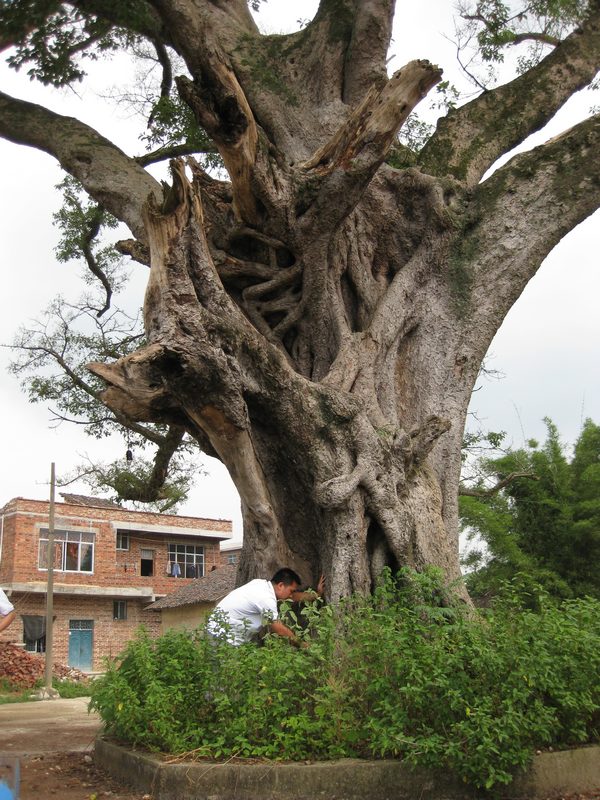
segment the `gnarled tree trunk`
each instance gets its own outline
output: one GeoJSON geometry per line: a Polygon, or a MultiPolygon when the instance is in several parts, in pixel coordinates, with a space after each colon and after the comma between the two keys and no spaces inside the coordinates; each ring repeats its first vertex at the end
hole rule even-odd
{"type": "Polygon", "coordinates": [[[407,153],[404,168],[385,164],[401,124],[442,73],[426,61],[412,61],[388,80],[385,65],[393,8],[392,0],[322,0],[316,17],[306,29],[290,36],[260,36],[243,0],[153,0],[154,20],[194,77],[177,79],[178,91],[218,147],[231,179],[226,183],[209,178],[192,159],[172,163],[173,187],[163,192],[141,167],[82,125],[2,95],[0,134],[48,150],[137,235],[136,257],[149,260],[151,271],[145,302],[146,347],[114,364],[92,364],[91,369],[108,383],[104,402],[131,420],[165,421],[184,429],[226,464],[243,500],[244,546],[239,581],[292,565],[309,582],[325,572],[330,597],[369,591],[382,566],[438,564],[451,581],[458,577],[457,498],[462,433],[472,387],[487,348],[508,310],[555,243],[599,205],[598,117],[590,119],[543,147],[515,158],[482,183],[480,179],[497,158],[542,126],[573,92],[593,79],[600,34],[598,3],[591,3],[589,19],[535,69],[449,114],[419,156],[407,153]],[[61,136],[47,133],[60,122],[61,136]]]}
{"type": "MultiPolygon", "coordinates": [[[[244,523],[244,551],[240,579],[271,573],[280,564],[290,564],[312,581],[324,571],[332,596],[369,590],[383,566],[438,564],[453,578],[458,577],[455,490],[466,404],[481,355],[472,361],[457,400],[454,383],[457,367],[457,306],[447,268],[451,223],[436,182],[414,170],[401,173],[381,165],[400,123],[440,73],[427,62],[413,62],[379,91],[374,89],[312,157],[297,165],[278,165],[260,177],[272,207],[259,210],[252,193],[242,198],[204,176],[192,162],[193,180],[189,181],[182,161],[173,166],[174,186],[167,205],[151,204],[144,213],[152,268],[144,307],[148,348],[111,366],[92,366],[110,385],[105,401],[130,417],[182,424],[226,464],[241,494],[244,523]],[[437,335],[432,343],[419,333],[424,318],[433,313],[437,335]],[[346,175],[354,170],[361,178],[360,192],[354,190],[346,175]],[[435,309],[427,307],[435,283],[435,309]],[[435,449],[440,435],[447,441],[435,449]]],[[[260,166],[260,155],[253,153],[255,170],[260,166]]]]}

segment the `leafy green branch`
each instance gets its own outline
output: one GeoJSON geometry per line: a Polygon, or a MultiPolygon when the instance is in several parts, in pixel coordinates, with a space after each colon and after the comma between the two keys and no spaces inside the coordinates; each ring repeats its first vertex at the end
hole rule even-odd
{"type": "Polygon", "coordinates": [[[461,525],[470,542],[479,541],[481,545],[469,554],[465,564],[470,571],[466,579],[471,593],[479,597],[495,593],[503,582],[520,573],[524,582],[542,584],[553,596],[566,597],[589,595],[600,597],[600,585],[595,565],[600,557],[600,427],[586,419],[570,460],[555,425],[546,418],[547,436],[542,446],[532,439],[524,449],[507,449],[503,454],[479,459],[481,473],[487,475],[460,496],[461,525]],[[490,488],[490,480],[497,482],[490,488]]]}
{"type": "Polygon", "coordinates": [[[60,210],[52,216],[62,235],[55,250],[58,261],[63,262],[82,259],[86,264],[90,274],[100,281],[106,295],[101,306],[95,310],[99,318],[109,310],[115,283],[118,287],[122,280],[120,273],[121,259],[113,246],[99,246],[99,238],[104,228],[116,228],[118,223],[116,219],[106,212],[102,206],[90,201],[78,181],[68,175],[56,188],[63,190],[63,204],[60,210]]]}
{"type": "Polygon", "coordinates": [[[64,487],[70,483],[81,481],[90,487],[91,493],[111,491],[115,500],[132,502],[135,507],[154,508],[161,513],[172,510],[181,502],[185,500],[197,475],[203,471],[195,467],[190,458],[197,449],[185,434],[185,430],[177,426],[170,426],[150,458],[129,438],[127,457],[104,464],[87,459],[67,476],[61,476],[59,483],[64,487]]]}
{"type": "Polygon", "coordinates": [[[584,20],[590,9],[589,0],[533,0],[524,3],[501,0],[468,0],[459,4],[458,11],[463,23],[456,30],[459,53],[476,50],[478,54],[468,57],[472,67],[466,67],[461,56],[458,60],[466,75],[480,88],[486,88],[498,78],[493,65],[503,64],[510,49],[525,44],[529,46],[525,54],[517,58],[517,71],[521,74],[537,64],[549,51],[553,49],[584,20]],[[487,65],[485,78],[476,74],[476,62],[487,65]]]}
{"type": "Polygon", "coordinates": [[[192,462],[197,453],[197,445],[177,426],[143,424],[107,409],[100,398],[105,386],[86,370],[86,364],[92,361],[116,359],[135,350],[144,341],[138,317],[133,318],[118,309],[99,319],[87,299],[74,306],[58,296],[50,305],[42,318],[19,330],[11,346],[14,356],[8,371],[18,377],[31,403],[49,403],[55,426],[66,422],[83,426],[87,434],[100,440],[114,434],[121,435],[136,454],[135,463],[120,459],[109,465],[89,462],[78,470],[68,481],[80,478],[95,490],[114,491],[119,499],[143,503],[159,503],[161,509],[169,508],[183,499],[189,490],[196,470],[192,462]],[[151,455],[145,454],[149,446],[152,450],[151,455]]]}

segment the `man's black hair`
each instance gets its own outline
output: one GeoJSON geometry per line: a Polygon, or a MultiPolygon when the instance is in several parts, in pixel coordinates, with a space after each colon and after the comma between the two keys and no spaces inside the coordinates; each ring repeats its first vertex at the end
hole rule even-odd
{"type": "Polygon", "coordinates": [[[282,583],[286,586],[288,586],[295,582],[299,587],[302,582],[298,574],[290,568],[280,568],[273,576],[271,580],[272,584],[282,583]]]}

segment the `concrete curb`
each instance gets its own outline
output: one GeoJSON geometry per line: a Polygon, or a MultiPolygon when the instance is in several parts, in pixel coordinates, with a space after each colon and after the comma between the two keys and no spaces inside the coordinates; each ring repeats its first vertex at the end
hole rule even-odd
{"type": "MultiPolygon", "coordinates": [[[[213,762],[166,763],[163,757],[123,747],[98,736],[95,747],[95,763],[116,778],[160,800],[285,800],[293,796],[294,800],[370,800],[472,800],[486,796],[485,792],[475,790],[448,776],[414,769],[398,761],[365,761],[348,759],[331,762],[318,762],[307,764],[272,763],[244,764],[213,762]]],[[[495,797],[509,797],[518,800],[540,800],[549,796],[594,790],[600,787],[600,745],[537,755],[529,771],[519,777],[508,787],[502,787],[495,797]]]]}

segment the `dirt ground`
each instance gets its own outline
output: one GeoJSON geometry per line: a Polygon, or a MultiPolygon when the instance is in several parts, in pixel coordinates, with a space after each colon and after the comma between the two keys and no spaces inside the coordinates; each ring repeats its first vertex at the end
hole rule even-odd
{"type": "Polygon", "coordinates": [[[100,728],[100,720],[95,713],[88,713],[88,698],[70,699],[0,705],[0,777],[12,788],[14,773],[13,763],[18,760],[20,771],[20,785],[19,800],[49,800],[54,797],[67,800],[150,800],[150,795],[144,795],[118,783],[93,764],[93,749],[95,737],[100,728]],[[3,761],[7,766],[2,769],[3,761]]]}
{"type": "Polygon", "coordinates": [[[80,752],[72,753],[53,753],[36,756],[26,756],[21,759],[21,783],[19,800],[45,800],[55,797],[61,800],[139,800],[151,800],[151,795],[137,793],[118,783],[94,766],[91,756],[80,752]]]}

